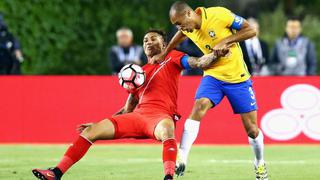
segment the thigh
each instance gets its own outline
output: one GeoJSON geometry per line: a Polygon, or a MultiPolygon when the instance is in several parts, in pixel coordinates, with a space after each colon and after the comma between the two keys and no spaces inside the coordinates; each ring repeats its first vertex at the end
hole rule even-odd
{"type": "Polygon", "coordinates": [[[139,113],[133,112],[131,113],[130,113],[114,116],[110,118],[109,118],[114,125],[115,129],[115,132],[114,139],[129,138],[147,138],[144,132],[144,130],[145,124],[143,120],[143,116],[139,113]]]}
{"type": "Polygon", "coordinates": [[[88,123],[91,125],[89,125],[82,131],[81,135],[85,137],[91,141],[92,142],[96,141],[97,140],[109,140],[114,138],[115,130],[115,128],[113,124],[108,118],[97,123],[88,123]]]}
{"type": "Polygon", "coordinates": [[[251,80],[247,80],[247,81],[240,83],[233,84],[229,83],[224,83],[223,85],[223,89],[224,93],[227,97],[232,107],[235,114],[241,114],[246,113],[257,110],[257,104],[255,96],[255,93],[252,86],[252,82],[251,80]]]}
{"type": "Polygon", "coordinates": [[[159,111],[155,109],[151,111],[149,111],[149,110],[143,113],[143,120],[144,122],[143,127],[145,136],[152,139],[159,140],[158,134],[157,136],[156,133],[156,132],[163,127],[168,127],[167,125],[169,124],[174,126],[174,122],[172,116],[164,112],[159,112],[159,111]]]}
{"type": "Polygon", "coordinates": [[[220,81],[210,76],[206,76],[204,77],[203,77],[197,90],[195,98],[196,100],[204,98],[206,98],[210,100],[214,106],[218,105],[220,103],[224,96],[220,82],[220,81]]]}

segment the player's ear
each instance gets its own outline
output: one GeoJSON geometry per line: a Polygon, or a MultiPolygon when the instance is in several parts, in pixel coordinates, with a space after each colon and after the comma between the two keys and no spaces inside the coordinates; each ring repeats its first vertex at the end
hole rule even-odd
{"type": "Polygon", "coordinates": [[[165,49],[167,45],[165,41],[163,41],[162,46],[163,49],[165,49]]]}
{"type": "Polygon", "coordinates": [[[160,48],[165,49],[167,45],[167,44],[165,40],[163,40],[162,43],[162,47],[160,48]]]}
{"type": "Polygon", "coordinates": [[[189,9],[187,10],[186,10],[185,14],[187,17],[191,17],[191,10],[189,9]]]}

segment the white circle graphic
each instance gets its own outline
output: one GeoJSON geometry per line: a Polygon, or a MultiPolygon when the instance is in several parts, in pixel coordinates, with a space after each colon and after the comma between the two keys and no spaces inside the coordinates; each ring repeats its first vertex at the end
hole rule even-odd
{"type": "Polygon", "coordinates": [[[320,113],[318,113],[313,115],[312,115],[308,118],[306,120],[304,124],[303,129],[304,134],[312,139],[316,140],[320,140],[320,113]]]}
{"type": "Polygon", "coordinates": [[[283,109],[277,109],[271,111],[264,116],[261,121],[261,126],[265,134],[271,138],[275,140],[280,140],[282,141],[289,140],[297,136],[301,133],[301,127],[299,119],[296,117],[290,112],[283,109]]]}
{"type": "Polygon", "coordinates": [[[270,111],[263,116],[261,121],[261,125],[262,129],[266,135],[272,139],[282,141],[293,139],[297,136],[302,132],[308,137],[314,140],[320,140],[320,92],[318,88],[308,84],[299,84],[288,87],[282,94],[281,99],[282,109],[275,109],[270,111]]]}
{"type": "Polygon", "coordinates": [[[317,107],[320,105],[320,94],[319,89],[313,86],[305,84],[298,84],[300,85],[295,85],[288,88],[282,93],[281,98],[281,103],[284,108],[299,111],[307,111],[317,107]]]}

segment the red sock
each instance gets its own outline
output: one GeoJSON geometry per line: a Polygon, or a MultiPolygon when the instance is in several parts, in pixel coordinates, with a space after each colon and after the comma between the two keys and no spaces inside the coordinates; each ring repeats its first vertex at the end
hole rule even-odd
{"type": "Polygon", "coordinates": [[[65,173],[71,166],[82,158],[86,153],[92,144],[90,141],[81,136],[79,136],[68,149],[60,162],[57,166],[62,172],[63,173],[65,173]]]}
{"type": "Polygon", "coordinates": [[[176,159],[177,155],[177,144],[175,139],[168,139],[163,142],[163,163],[165,176],[169,174],[173,176],[174,175],[176,159]]]}

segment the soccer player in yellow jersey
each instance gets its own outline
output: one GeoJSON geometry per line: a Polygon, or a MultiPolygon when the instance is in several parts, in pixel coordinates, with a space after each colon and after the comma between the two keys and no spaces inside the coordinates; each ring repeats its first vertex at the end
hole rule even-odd
{"type": "MultiPolygon", "coordinates": [[[[229,53],[224,57],[219,58],[212,66],[204,71],[204,75],[198,88],[195,98],[196,99],[191,113],[185,124],[179,151],[180,158],[176,168],[177,175],[183,175],[184,173],[187,160],[190,149],[198,134],[200,122],[210,108],[218,105],[225,95],[227,97],[232,107],[235,114],[240,114],[243,124],[248,136],[249,142],[252,146],[255,157],[254,165],[255,167],[257,180],[267,180],[268,176],[263,156],[264,147],[263,138],[263,134],[259,129],[257,125],[257,106],[254,92],[250,75],[244,62],[241,49],[238,42],[251,38],[256,34],[245,19],[234,14],[226,8],[220,7],[214,7],[208,8],[200,7],[193,10],[184,2],[178,1],[172,5],[169,13],[172,24],[176,25],[179,29],[163,53],[153,58],[153,62],[158,62],[169,52],[185,39],[190,38],[201,50],[205,55],[215,50],[229,48],[229,53]]],[[[186,61],[183,67],[189,67],[186,61]]]]}

